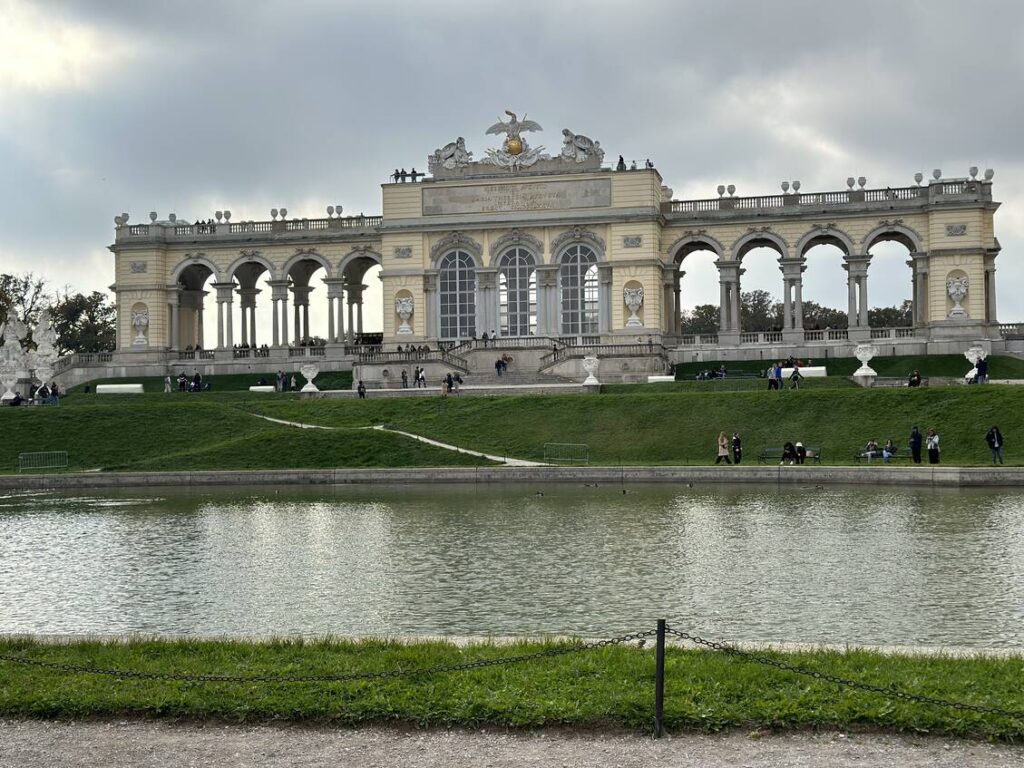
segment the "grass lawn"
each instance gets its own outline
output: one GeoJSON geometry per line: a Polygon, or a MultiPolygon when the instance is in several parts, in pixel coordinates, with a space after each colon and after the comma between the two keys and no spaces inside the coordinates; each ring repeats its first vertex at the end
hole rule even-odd
{"type": "MultiPolygon", "coordinates": [[[[203,377],[203,381],[211,386],[211,392],[232,392],[247,391],[250,386],[257,385],[262,377],[270,386],[276,383],[276,370],[239,374],[217,374],[203,377]]],[[[164,377],[129,377],[121,378],[98,379],[69,389],[68,393],[82,393],[88,387],[90,391],[94,391],[97,384],[142,383],[146,393],[164,393],[164,377]]],[[[318,374],[314,382],[320,390],[352,389],[352,371],[325,371],[318,374]]],[[[299,388],[305,384],[305,378],[297,371],[289,372],[289,377],[294,373],[299,388]]],[[[172,388],[177,389],[177,382],[172,378],[172,388]]]]}
{"type": "Polygon", "coordinates": [[[688,382],[613,388],[603,395],[519,395],[484,397],[389,398],[304,400],[295,395],[228,392],[123,395],[70,394],[59,407],[0,408],[0,471],[15,472],[18,452],[67,449],[73,468],[172,470],[478,465],[480,460],[363,428],[383,424],[474,450],[526,459],[542,459],[544,442],[588,443],[592,464],[677,465],[713,463],[718,431],[741,433],[747,463],[754,463],[761,448],[779,447],[787,440],[822,446],[825,464],[848,464],[869,438],[892,439],[904,448],[912,425],[939,429],[943,464],[984,466],[992,461],[983,436],[996,423],[1007,439],[1007,463],[1024,464],[1024,418],[1024,388],[1002,385],[875,389],[833,386],[842,380],[824,379],[803,389],[729,391],[690,387],[688,382]],[[300,430],[254,418],[253,414],[337,428],[341,431],[300,430]]]}
{"type": "MultiPolygon", "coordinates": [[[[55,671],[0,661],[0,715],[23,717],[211,717],[233,721],[271,720],[332,722],[346,724],[389,721],[423,726],[618,727],[649,732],[653,718],[654,654],[626,645],[588,650],[552,658],[452,673],[344,682],[295,683],[251,682],[238,684],[126,679],[55,671]]],[[[671,730],[715,731],[726,728],[874,728],[1016,741],[1024,737],[1023,720],[891,699],[710,652],[669,647],[666,662],[665,725],[671,730]]],[[[457,646],[441,642],[397,643],[389,641],[281,641],[262,643],[195,641],[78,642],[51,646],[24,639],[1,639],[0,653],[62,663],[155,673],[253,675],[329,675],[421,669],[567,648],[566,642],[457,646]]],[[[885,656],[866,651],[818,652],[767,655],[829,675],[916,694],[1013,711],[1024,711],[1024,659],[1012,659],[885,656]]]]}

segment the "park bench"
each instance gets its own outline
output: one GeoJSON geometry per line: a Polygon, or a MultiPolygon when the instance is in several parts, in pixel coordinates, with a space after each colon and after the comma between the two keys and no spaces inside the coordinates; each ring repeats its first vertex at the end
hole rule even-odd
{"type": "Polygon", "coordinates": [[[869,456],[867,452],[861,451],[854,454],[854,460],[858,463],[865,460],[868,464],[876,460],[880,463],[890,463],[894,461],[907,461],[912,458],[909,452],[905,451],[900,452],[900,448],[897,444],[894,449],[887,462],[883,457],[881,448],[873,455],[869,456]]]}
{"type": "MultiPolygon", "coordinates": [[[[783,448],[779,447],[770,447],[762,449],[758,456],[759,463],[764,464],[773,461],[782,461],[783,453],[783,448]]],[[[812,462],[817,464],[821,464],[822,450],[820,446],[805,446],[806,454],[805,462],[812,462]]]]}
{"type": "Polygon", "coordinates": [[[47,469],[65,469],[69,467],[68,459],[68,455],[66,451],[48,451],[44,452],[29,452],[19,453],[18,459],[19,473],[26,470],[47,469]]]}

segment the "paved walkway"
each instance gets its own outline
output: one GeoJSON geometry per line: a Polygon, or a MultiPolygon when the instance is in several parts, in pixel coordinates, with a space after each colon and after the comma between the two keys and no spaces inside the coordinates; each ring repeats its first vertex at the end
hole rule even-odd
{"type": "MultiPolygon", "coordinates": [[[[387,428],[383,425],[378,425],[370,428],[376,430],[392,433],[430,445],[455,452],[483,458],[510,466],[521,466],[526,467],[549,466],[543,463],[499,456],[463,448],[431,439],[412,433],[387,428]]],[[[255,417],[279,424],[304,429],[336,430],[332,427],[277,419],[259,414],[249,413],[255,417]]]]}
{"type": "Polygon", "coordinates": [[[366,768],[455,768],[459,766],[486,766],[490,768],[646,768],[653,765],[668,768],[781,768],[819,766],[826,768],[1019,768],[1024,762],[1024,746],[906,735],[823,733],[763,735],[746,731],[715,735],[687,734],[655,740],[645,735],[544,730],[535,732],[404,730],[393,728],[345,728],[317,726],[234,725],[153,721],[69,722],[0,720],[0,768],[170,768],[198,766],[280,768],[325,767],[366,768]]]}

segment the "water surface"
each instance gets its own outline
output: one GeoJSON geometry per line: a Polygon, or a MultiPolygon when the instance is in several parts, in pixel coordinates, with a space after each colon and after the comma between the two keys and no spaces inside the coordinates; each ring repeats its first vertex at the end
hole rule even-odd
{"type": "Polygon", "coordinates": [[[547,632],[602,636],[652,626],[656,617],[668,617],[677,628],[719,639],[1024,648],[1024,493],[1013,491],[912,489],[638,486],[585,487],[580,485],[480,486],[341,487],[335,490],[205,489],[71,493],[13,493],[0,496],[0,632],[65,633],[135,632],[242,636],[272,634],[413,635],[515,635],[547,632]]]}

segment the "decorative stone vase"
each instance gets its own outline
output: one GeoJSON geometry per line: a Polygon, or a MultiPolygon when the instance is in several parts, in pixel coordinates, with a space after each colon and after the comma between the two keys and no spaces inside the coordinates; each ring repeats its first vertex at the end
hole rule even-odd
{"type": "Polygon", "coordinates": [[[949,297],[953,300],[955,305],[949,314],[949,317],[967,317],[967,311],[962,307],[961,303],[968,294],[969,282],[967,275],[950,277],[947,281],[947,289],[949,297]]]}
{"type": "Polygon", "coordinates": [[[860,368],[854,373],[855,377],[867,376],[874,377],[878,375],[868,364],[871,359],[878,354],[878,350],[876,346],[868,341],[857,345],[854,354],[861,364],[860,368]]]}
{"type": "Polygon", "coordinates": [[[644,298],[644,289],[641,287],[633,288],[627,287],[623,289],[624,302],[631,313],[625,324],[626,327],[641,327],[644,325],[637,314],[643,304],[644,298]]]}
{"type": "Polygon", "coordinates": [[[585,386],[599,386],[600,383],[596,376],[599,366],[599,359],[594,356],[587,356],[583,358],[582,365],[588,375],[583,384],[585,386]]]}
{"type": "Polygon", "coordinates": [[[41,383],[46,383],[51,381],[53,374],[53,369],[49,364],[41,361],[40,363],[35,366],[34,370],[36,379],[41,383]]]}
{"type": "Polygon", "coordinates": [[[313,382],[319,372],[319,366],[313,363],[306,363],[300,367],[300,374],[306,379],[306,383],[301,389],[302,392],[315,392],[320,391],[313,382]]]}
{"type": "Polygon", "coordinates": [[[148,345],[146,333],[149,323],[149,317],[148,310],[132,311],[132,325],[135,329],[136,335],[132,343],[133,346],[144,346],[148,345]]]}
{"type": "Polygon", "coordinates": [[[414,311],[414,301],[412,297],[401,297],[396,299],[396,312],[401,320],[401,324],[397,331],[397,335],[409,335],[413,334],[413,330],[408,322],[414,311]]]}
{"type": "Polygon", "coordinates": [[[964,352],[965,358],[975,367],[980,359],[984,359],[987,355],[985,349],[979,345],[973,345],[964,352]]]}
{"type": "Polygon", "coordinates": [[[4,362],[0,367],[0,383],[5,391],[0,396],[0,400],[6,401],[13,399],[15,395],[14,389],[18,381],[17,369],[15,365],[9,362],[4,362]]]}

